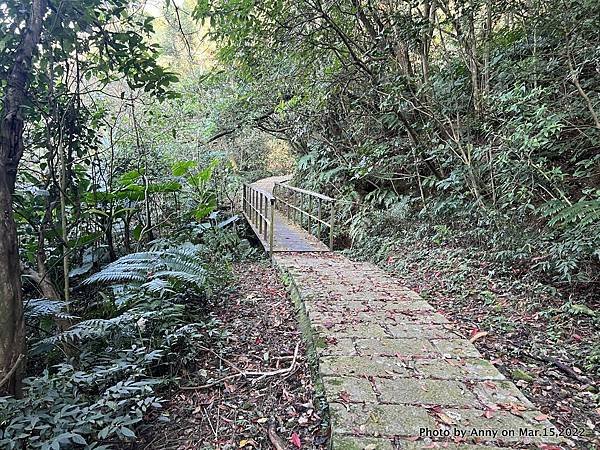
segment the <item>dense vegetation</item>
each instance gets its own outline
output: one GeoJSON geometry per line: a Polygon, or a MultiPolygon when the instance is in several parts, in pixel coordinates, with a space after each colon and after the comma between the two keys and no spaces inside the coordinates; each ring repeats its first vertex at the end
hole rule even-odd
{"type": "MultiPolygon", "coordinates": [[[[336,246],[379,262],[397,262],[399,252],[406,252],[400,271],[415,261],[424,267],[447,259],[454,274],[468,260],[451,294],[459,297],[475,261],[490,268],[487,275],[520,275],[522,289],[539,289],[560,301],[562,308],[595,332],[582,350],[585,369],[600,374],[597,310],[600,255],[600,21],[598,1],[529,1],[215,0],[150,2],[149,6],[123,0],[7,0],[0,3],[0,211],[0,392],[11,395],[0,399],[0,448],[111,448],[132,441],[144,419],[160,417],[161,393],[175,385],[183,369],[192,369],[204,335],[219,329],[219,324],[203,320],[205,307],[228,288],[231,261],[252,252],[237,230],[236,197],[242,180],[295,171],[297,184],[337,197],[340,217],[336,246]]],[[[539,320],[554,318],[547,310],[539,320]]]]}
{"type": "MultiPolygon", "coordinates": [[[[11,1],[0,3],[0,87],[4,97],[0,128],[0,196],[3,212],[0,227],[0,390],[10,397],[0,397],[0,448],[114,448],[133,441],[143,420],[161,420],[162,392],[176,385],[183,370],[192,370],[207,334],[219,333],[218,325],[205,314],[210,302],[218,302],[230,283],[231,262],[253,251],[237,234],[238,218],[233,212],[233,196],[238,186],[238,154],[203,146],[202,141],[213,133],[208,110],[211,85],[219,86],[219,79],[205,81],[207,70],[182,59],[179,44],[185,38],[175,20],[179,10],[167,6],[159,21],[152,18],[161,13],[163,4],[151,11],[123,0],[71,2],[36,0],[29,2],[11,1]],[[198,88],[201,79],[207,84],[200,104],[198,88]],[[171,48],[160,48],[159,41],[171,42],[171,48]],[[186,77],[179,85],[175,70],[186,77]]],[[[258,162],[247,170],[264,171],[265,164],[258,162]]]]}
{"type": "Polygon", "coordinates": [[[368,241],[370,225],[380,223],[379,210],[400,229],[412,221],[444,225],[457,232],[468,230],[471,238],[495,247],[501,256],[532,261],[531,268],[565,280],[593,280],[597,279],[600,206],[598,183],[600,124],[598,117],[598,2],[532,2],[436,1],[364,2],[355,0],[327,2],[320,0],[253,2],[241,1],[200,2],[194,15],[211,21],[222,59],[235,66],[241,83],[251,94],[233,107],[259,121],[259,126],[288,139],[298,155],[298,178],[304,185],[334,193],[345,204],[346,223],[354,246],[368,241]]]}

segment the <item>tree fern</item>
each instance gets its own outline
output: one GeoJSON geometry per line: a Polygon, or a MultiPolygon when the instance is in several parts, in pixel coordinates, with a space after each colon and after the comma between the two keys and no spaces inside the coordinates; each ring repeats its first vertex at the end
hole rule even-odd
{"type": "Polygon", "coordinates": [[[104,269],[88,278],[84,283],[88,284],[93,283],[124,284],[139,286],[153,293],[166,290],[171,291],[184,291],[190,289],[200,292],[205,282],[206,272],[203,266],[199,261],[199,246],[187,245],[171,249],[157,251],[133,253],[125,256],[108,265],[104,269]]]}

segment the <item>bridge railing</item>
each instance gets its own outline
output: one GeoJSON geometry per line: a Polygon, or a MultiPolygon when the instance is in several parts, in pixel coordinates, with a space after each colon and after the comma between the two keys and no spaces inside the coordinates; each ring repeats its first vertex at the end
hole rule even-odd
{"type": "Polygon", "coordinates": [[[274,225],[275,197],[267,192],[257,189],[250,185],[244,183],[243,188],[243,197],[242,204],[244,214],[255,230],[268,244],[271,256],[274,248],[274,225]]]}
{"type": "Polygon", "coordinates": [[[275,183],[273,190],[273,194],[275,198],[275,207],[290,220],[321,240],[325,238],[330,250],[333,250],[333,243],[335,219],[335,199],[318,193],[294,187],[281,183],[275,183]]]}

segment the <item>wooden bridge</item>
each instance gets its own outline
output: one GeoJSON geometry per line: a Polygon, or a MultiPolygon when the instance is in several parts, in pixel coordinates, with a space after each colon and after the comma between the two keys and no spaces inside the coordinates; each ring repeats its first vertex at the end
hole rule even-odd
{"type": "Polygon", "coordinates": [[[328,196],[287,185],[290,176],[266,178],[254,183],[243,185],[243,213],[267,252],[271,254],[278,252],[327,252],[333,248],[333,238],[335,219],[335,200],[328,196]]]}

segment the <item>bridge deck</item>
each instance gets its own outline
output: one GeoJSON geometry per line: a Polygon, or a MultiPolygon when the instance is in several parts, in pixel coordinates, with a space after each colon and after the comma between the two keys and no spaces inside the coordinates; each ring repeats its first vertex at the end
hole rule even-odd
{"type": "MultiPolygon", "coordinates": [[[[287,220],[287,218],[277,210],[274,211],[274,235],[273,252],[325,252],[329,251],[328,247],[318,239],[303,229],[287,220]]],[[[290,176],[281,176],[279,177],[271,177],[260,180],[252,184],[252,187],[272,195],[275,183],[288,181],[290,176]]],[[[266,251],[270,251],[270,247],[269,243],[250,220],[249,222],[252,228],[255,233],[259,238],[266,251]]]]}

